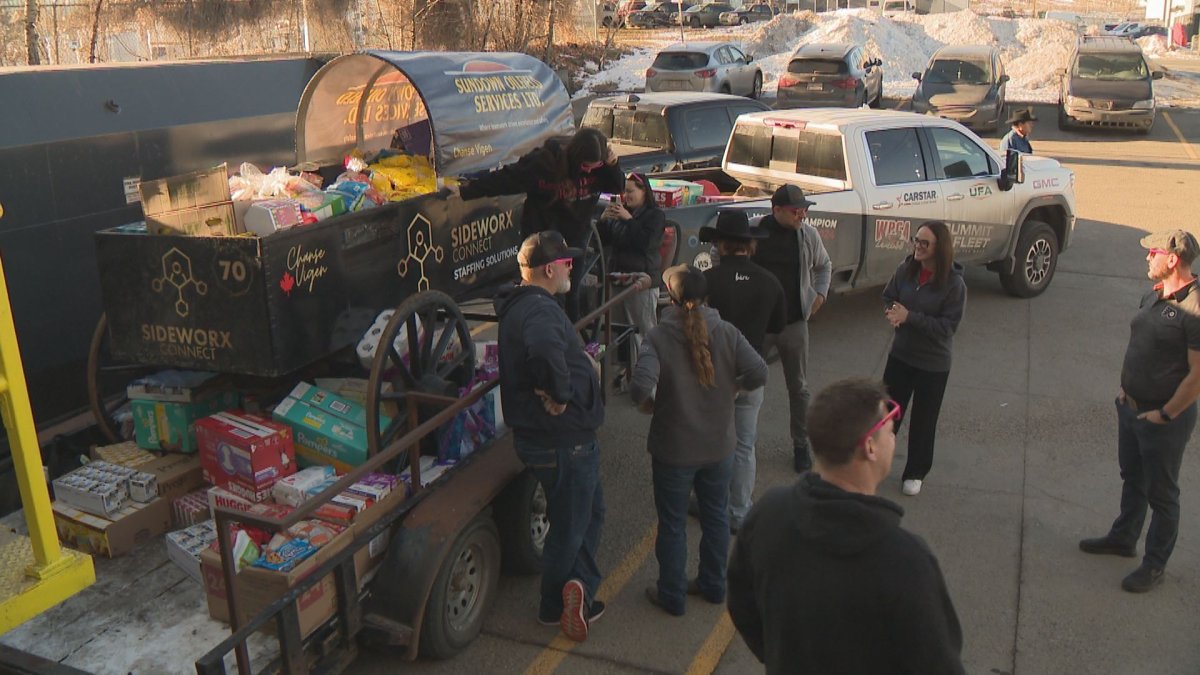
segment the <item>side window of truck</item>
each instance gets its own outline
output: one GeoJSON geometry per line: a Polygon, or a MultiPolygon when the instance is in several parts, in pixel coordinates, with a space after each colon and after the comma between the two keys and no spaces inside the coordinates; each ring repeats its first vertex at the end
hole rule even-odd
{"type": "Polygon", "coordinates": [[[687,134],[687,145],[694,149],[717,147],[724,147],[728,141],[732,124],[724,107],[710,106],[685,110],[684,115],[684,124],[687,134]]]}
{"type": "Polygon", "coordinates": [[[984,150],[957,130],[935,127],[930,130],[945,178],[952,179],[988,176],[998,174],[998,168],[995,162],[991,160],[984,150]]]}
{"type": "Polygon", "coordinates": [[[874,173],[874,181],[877,186],[882,186],[927,181],[922,152],[915,128],[872,131],[866,133],[867,149],[874,173]]]}

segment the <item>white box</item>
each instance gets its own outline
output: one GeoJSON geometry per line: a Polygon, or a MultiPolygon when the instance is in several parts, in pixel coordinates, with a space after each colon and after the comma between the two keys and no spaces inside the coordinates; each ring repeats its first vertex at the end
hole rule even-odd
{"type": "Polygon", "coordinates": [[[203,584],[203,578],[200,561],[200,553],[218,538],[214,520],[208,520],[179,531],[167,533],[165,537],[165,543],[168,558],[177,565],[198,583],[203,584]]]}

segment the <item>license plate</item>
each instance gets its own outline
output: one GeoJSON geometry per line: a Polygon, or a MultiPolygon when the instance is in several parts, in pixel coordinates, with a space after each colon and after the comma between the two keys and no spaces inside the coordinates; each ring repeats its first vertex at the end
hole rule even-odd
{"type": "Polygon", "coordinates": [[[819,83],[809,83],[806,88],[811,91],[819,91],[823,90],[823,84],[819,83]]]}

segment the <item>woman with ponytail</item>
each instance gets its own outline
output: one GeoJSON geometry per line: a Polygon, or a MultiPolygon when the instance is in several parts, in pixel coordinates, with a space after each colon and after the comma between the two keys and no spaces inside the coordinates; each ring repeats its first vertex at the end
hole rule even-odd
{"type": "Polygon", "coordinates": [[[753,390],[766,384],[767,364],[736,327],[722,320],[717,312],[705,304],[707,285],[704,275],[692,266],[681,265],[670,268],[661,276],[673,303],[664,310],[659,324],[643,340],[630,386],[633,400],[653,415],[647,441],[652,461],[653,490],[658,519],[656,554],[660,566],[657,585],[645,589],[649,601],[671,614],[683,615],[688,594],[700,595],[713,604],[725,601],[725,576],[730,536],[728,509],[729,488],[736,442],[734,431],[734,400],[739,390],[753,390]],[[694,488],[699,503],[701,530],[699,574],[694,581],[688,582],[686,527],[689,497],[694,488]]]}

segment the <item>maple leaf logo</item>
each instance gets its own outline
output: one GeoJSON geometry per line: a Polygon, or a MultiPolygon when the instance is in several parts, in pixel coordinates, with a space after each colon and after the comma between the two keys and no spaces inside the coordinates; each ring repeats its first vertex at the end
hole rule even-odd
{"type": "Polygon", "coordinates": [[[295,280],[290,273],[285,271],[285,272],[279,283],[282,290],[290,297],[291,292],[295,286],[295,280]]]}

